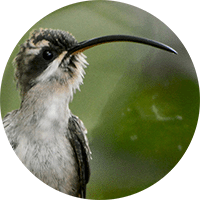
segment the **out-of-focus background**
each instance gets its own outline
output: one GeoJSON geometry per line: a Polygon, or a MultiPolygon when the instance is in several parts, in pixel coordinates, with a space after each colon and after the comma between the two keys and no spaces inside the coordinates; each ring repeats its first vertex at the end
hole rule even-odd
{"type": "MultiPolygon", "coordinates": [[[[199,109],[199,93],[197,77],[189,55],[179,40],[170,29],[157,19],[149,14],[137,8],[128,5],[115,2],[96,2],[79,3],[69,6],[52,13],[33,26],[18,43],[23,43],[28,37],[31,31],[40,27],[60,29],[71,32],[79,42],[94,37],[112,34],[127,34],[150,38],[164,43],[179,51],[177,55],[147,46],[139,44],[127,43],[117,43],[101,45],[86,51],[87,60],[90,64],[86,70],[86,76],[80,92],[76,93],[70,107],[73,113],[81,118],[88,130],[88,136],[92,152],[91,171],[91,178],[88,185],[87,198],[92,199],[106,199],[123,197],[140,191],[152,185],[168,173],[178,162],[186,150],[192,138],[196,126],[199,109]]],[[[2,116],[20,106],[20,99],[13,80],[13,72],[12,61],[19,50],[17,45],[11,56],[4,74],[1,90],[1,108],[2,116]]]]}

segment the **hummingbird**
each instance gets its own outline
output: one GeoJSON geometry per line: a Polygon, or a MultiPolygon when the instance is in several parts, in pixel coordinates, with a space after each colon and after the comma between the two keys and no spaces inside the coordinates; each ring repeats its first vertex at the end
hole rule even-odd
{"type": "Polygon", "coordinates": [[[73,35],[65,31],[53,29],[45,29],[41,28],[32,32],[29,37],[20,47],[20,49],[14,60],[15,76],[16,85],[20,92],[21,102],[20,108],[9,113],[3,118],[3,122],[6,134],[11,145],[16,154],[24,165],[39,179],[51,187],[61,192],[77,197],[86,198],[86,186],[89,181],[90,175],[90,168],[91,152],[86,134],[87,130],[81,120],[70,111],[69,104],[73,99],[73,95],[77,89],[80,90],[80,85],[83,84],[83,79],[85,74],[84,70],[88,64],[83,51],[98,45],[113,42],[133,42],[145,44],[155,47],[177,54],[175,50],[168,46],[159,42],[144,38],[127,35],[109,35],[78,42],[73,35]]]}

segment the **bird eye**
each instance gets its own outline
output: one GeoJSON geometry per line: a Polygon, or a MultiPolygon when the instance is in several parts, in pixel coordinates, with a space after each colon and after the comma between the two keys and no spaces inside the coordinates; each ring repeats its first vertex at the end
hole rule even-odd
{"type": "Polygon", "coordinates": [[[53,54],[52,51],[49,50],[45,50],[43,53],[43,58],[46,60],[51,60],[53,58],[53,54]]]}

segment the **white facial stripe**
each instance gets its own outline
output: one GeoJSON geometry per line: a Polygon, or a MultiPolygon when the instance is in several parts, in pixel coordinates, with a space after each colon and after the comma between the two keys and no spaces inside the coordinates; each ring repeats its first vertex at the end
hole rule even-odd
{"type": "Polygon", "coordinates": [[[32,39],[29,43],[30,47],[33,47],[31,48],[27,48],[26,51],[26,55],[38,55],[40,52],[41,48],[45,47],[49,47],[49,41],[48,41],[44,39],[41,41],[40,41],[35,44],[34,44],[32,39]]]}
{"type": "Polygon", "coordinates": [[[37,42],[35,46],[38,47],[43,48],[41,47],[49,46],[49,41],[48,41],[44,39],[41,41],[37,42]]]}
{"type": "Polygon", "coordinates": [[[67,53],[67,51],[65,51],[61,53],[54,61],[50,63],[48,67],[43,71],[45,72],[42,72],[42,74],[36,78],[36,82],[37,80],[38,82],[47,80],[51,75],[55,73],[62,60],[67,53]]]}
{"type": "Polygon", "coordinates": [[[41,49],[39,48],[35,48],[33,49],[26,49],[26,55],[38,55],[39,54],[41,49]]]}

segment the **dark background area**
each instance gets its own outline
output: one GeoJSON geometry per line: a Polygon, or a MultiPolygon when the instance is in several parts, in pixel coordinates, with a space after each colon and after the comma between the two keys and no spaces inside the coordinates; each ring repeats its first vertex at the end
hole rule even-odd
{"type": "MultiPolygon", "coordinates": [[[[144,45],[129,43],[115,43],[102,45],[86,51],[87,60],[90,64],[86,70],[86,76],[80,92],[76,93],[70,107],[73,113],[83,121],[88,130],[88,137],[92,151],[91,170],[91,178],[88,185],[87,198],[92,199],[103,199],[118,198],[138,192],[150,186],[162,178],[174,167],[184,154],[191,140],[195,130],[199,111],[199,87],[194,67],[188,54],[183,45],[170,29],[153,16],[137,8],[124,4],[113,2],[85,2],[66,7],[50,14],[36,24],[24,35],[19,44],[23,43],[28,37],[31,31],[40,27],[60,29],[68,31],[74,35],[78,41],[89,39],[94,37],[112,34],[127,34],[150,38],[166,44],[174,48],[180,54],[176,55],[144,45]]],[[[1,90],[1,108],[2,116],[20,106],[20,99],[13,80],[13,69],[12,62],[20,48],[17,44],[8,62],[4,75],[1,90]]]]}

